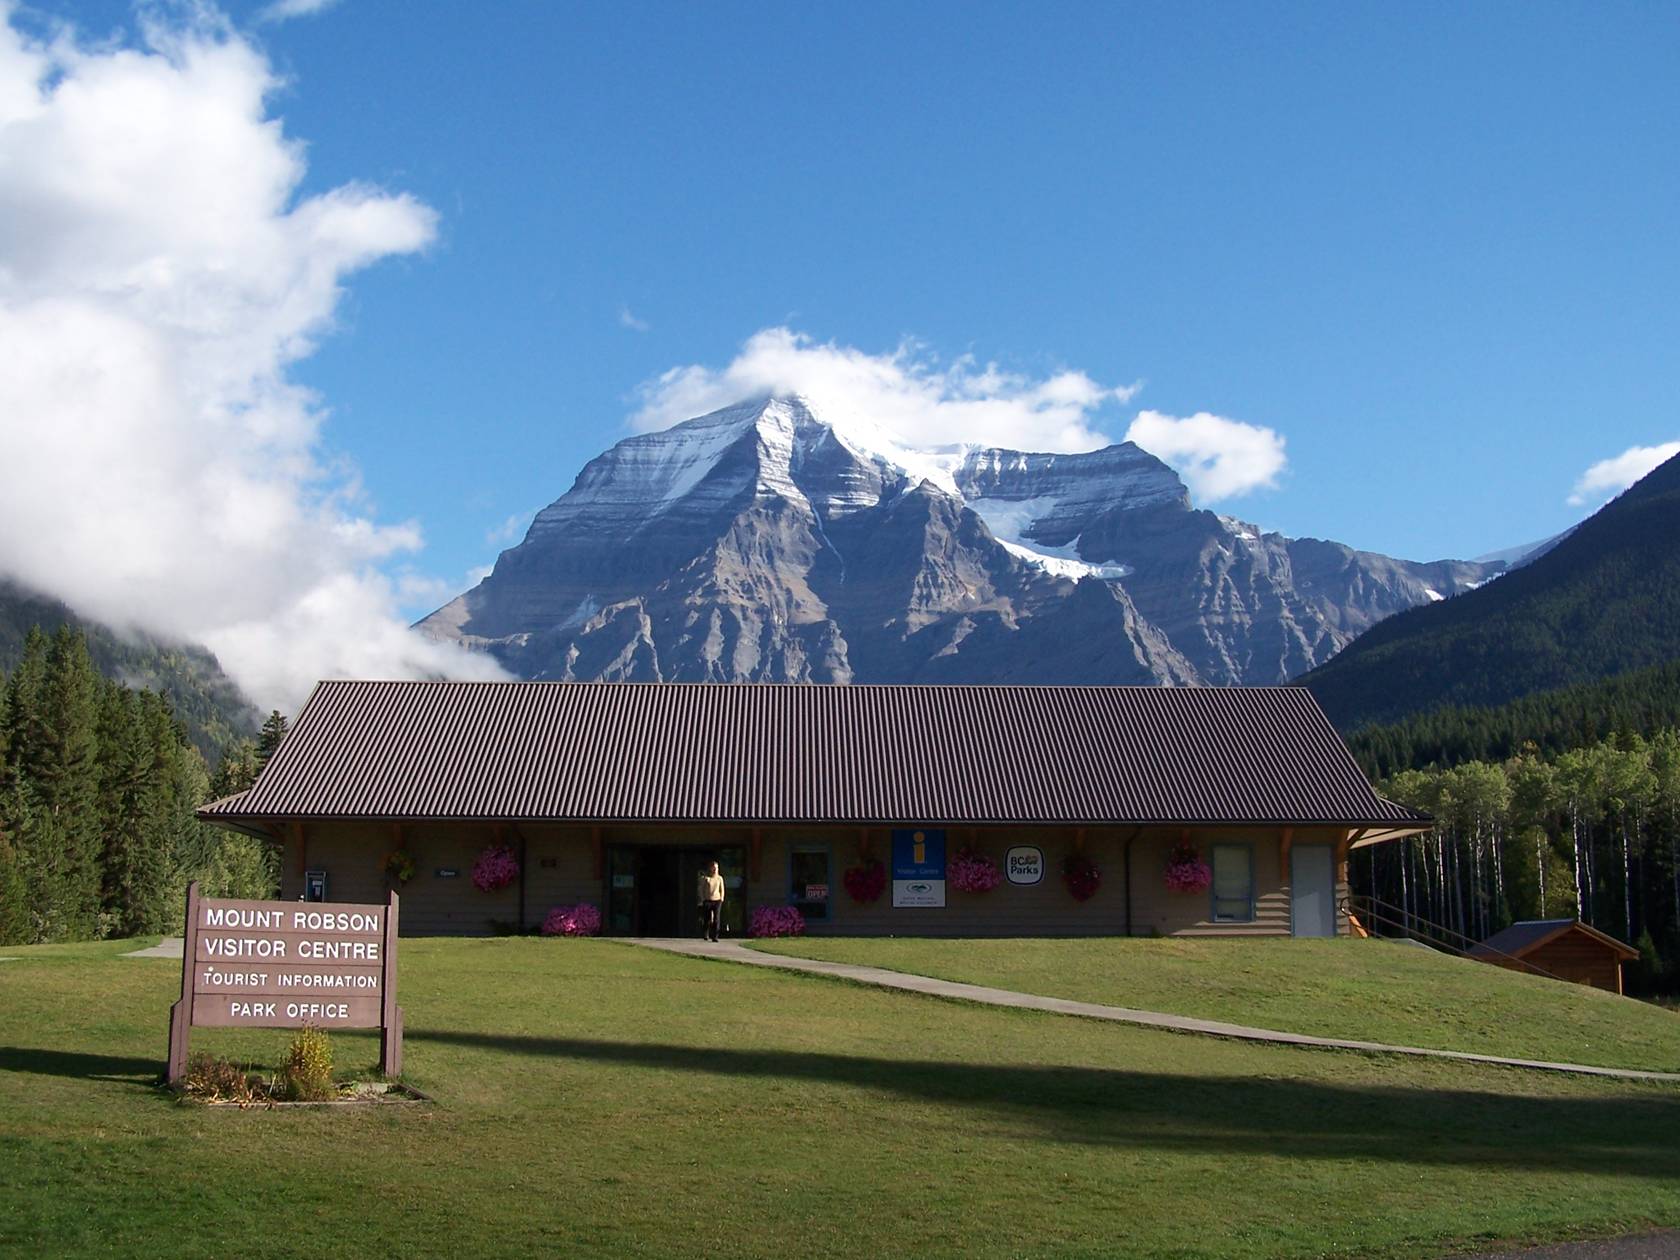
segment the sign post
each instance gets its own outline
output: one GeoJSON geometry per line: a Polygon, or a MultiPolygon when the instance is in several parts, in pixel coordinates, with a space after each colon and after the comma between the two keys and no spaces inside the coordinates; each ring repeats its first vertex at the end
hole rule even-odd
{"type": "Polygon", "coordinates": [[[194,881],[188,886],[181,997],[171,1008],[167,1079],[172,1085],[185,1074],[191,1027],[258,1027],[381,1028],[380,1071],[389,1077],[401,1074],[403,1012],[396,1000],[398,896],[392,891],[385,905],[205,899],[194,881]]]}

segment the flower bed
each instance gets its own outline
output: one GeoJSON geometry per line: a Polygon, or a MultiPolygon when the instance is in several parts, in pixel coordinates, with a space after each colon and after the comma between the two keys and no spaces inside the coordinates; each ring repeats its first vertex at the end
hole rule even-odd
{"type": "Polygon", "coordinates": [[[599,934],[602,926],[602,917],[599,908],[588,902],[580,902],[575,905],[557,906],[550,910],[541,927],[541,934],[547,936],[593,936],[599,934]]]}
{"type": "Polygon", "coordinates": [[[483,850],[474,865],[471,879],[477,888],[485,892],[496,892],[512,884],[518,877],[520,868],[513,850],[505,846],[491,845],[483,850]]]}
{"type": "Polygon", "coordinates": [[[988,856],[969,849],[963,849],[949,865],[948,878],[957,890],[968,893],[982,893],[995,888],[1002,882],[1002,874],[996,862],[988,856]]]}
{"type": "Polygon", "coordinates": [[[768,938],[804,935],[805,930],[805,918],[795,906],[759,906],[752,911],[749,927],[749,935],[755,938],[768,938]]]}
{"type": "Polygon", "coordinates": [[[1169,856],[1165,871],[1165,881],[1169,890],[1186,893],[1198,893],[1206,891],[1212,884],[1212,871],[1208,864],[1201,860],[1198,849],[1185,843],[1174,847],[1169,856]]]}
{"type": "Polygon", "coordinates": [[[1071,854],[1063,863],[1063,880],[1074,900],[1082,902],[1089,899],[1100,889],[1102,881],[1102,871],[1090,857],[1080,854],[1071,854]]]}

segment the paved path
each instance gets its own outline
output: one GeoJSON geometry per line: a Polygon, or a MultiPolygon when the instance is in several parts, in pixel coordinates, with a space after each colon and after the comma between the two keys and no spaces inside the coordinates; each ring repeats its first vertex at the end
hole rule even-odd
{"type": "Polygon", "coordinates": [[[184,938],[168,937],[162,939],[157,946],[125,953],[122,957],[147,958],[166,958],[181,959],[184,954],[184,938]]]}
{"type": "Polygon", "coordinates": [[[1666,1231],[1609,1239],[1557,1244],[1517,1251],[1478,1253],[1457,1260],[1680,1260],[1680,1232],[1666,1231]]]}
{"type": "Polygon", "coordinates": [[[1426,1048],[1311,1036],[1170,1014],[1040,996],[871,967],[770,954],[729,941],[713,943],[701,940],[665,938],[620,938],[637,945],[690,956],[823,975],[873,985],[989,1005],[1037,1010],[1232,1039],[1302,1047],[1340,1049],[1445,1059],[1520,1068],[1635,1080],[1680,1083],[1680,1074],[1520,1059],[1426,1048]]]}

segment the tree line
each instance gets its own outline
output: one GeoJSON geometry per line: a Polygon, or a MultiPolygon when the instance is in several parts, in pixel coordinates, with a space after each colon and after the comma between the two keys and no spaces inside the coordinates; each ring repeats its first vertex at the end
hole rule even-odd
{"type": "Polygon", "coordinates": [[[174,930],[182,920],[186,883],[197,878],[209,896],[264,898],[275,894],[278,859],[270,846],[250,837],[201,824],[194,811],[207,800],[248,787],[284,731],[284,719],[272,714],[260,740],[240,740],[226,751],[213,776],[164,696],[103,677],[95,668],[81,630],[62,625],[50,639],[37,628],[29,632],[18,663],[0,687],[0,943],[31,943],[135,936],[174,930]]]}
{"type": "Polygon", "coordinates": [[[1437,825],[1425,836],[1372,846],[1351,871],[1359,889],[1395,907],[1402,919],[1417,919],[1479,941],[1517,920],[1575,917],[1641,950],[1629,979],[1644,991],[1680,989],[1680,732],[1670,727],[1649,737],[1630,732],[1559,752],[1544,752],[1531,744],[1503,760],[1469,760],[1456,765],[1403,770],[1378,785],[1383,794],[1433,815],[1437,825]]]}

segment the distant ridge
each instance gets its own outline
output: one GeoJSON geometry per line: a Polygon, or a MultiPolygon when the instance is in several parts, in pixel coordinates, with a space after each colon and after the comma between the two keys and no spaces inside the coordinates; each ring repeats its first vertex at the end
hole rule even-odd
{"type": "Polygon", "coordinates": [[[806,681],[830,683],[1078,683],[1175,685],[1278,684],[1326,659],[1367,627],[1400,610],[1466,590],[1504,569],[1502,564],[1402,561],[1315,538],[1294,539],[1194,506],[1180,477],[1167,465],[1129,441],[1084,453],[1034,453],[980,446],[911,451],[862,417],[833,415],[806,398],[791,396],[746,401],[665,429],[624,439],[585,465],[567,492],[537,514],[522,543],[502,553],[489,577],[419,623],[423,633],[490,654],[517,678],[571,681],[806,681]]]}
{"type": "Polygon", "coordinates": [[[1495,706],[1533,693],[1582,684],[1634,670],[1655,668],[1680,658],[1680,456],[1662,464],[1540,556],[1492,582],[1448,600],[1402,613],[1368,630],[1334,658],[1301,677],[1341,729],[1348,732],[1447,706],[1495,706]]]}
{"type": "Polygon", "coordinates": [[[58,600],[28,589],[11,580],[0,577],[0,671],[10,672],[21,658],[25,638],[33,625],[50,635],[62,624],[82,629],[95,667],[105,676],[133,687],[150,689],[167,696],[177,719],[184,725],[189,738],[213,768],[222,750],[239,737],[255,737],[261,716],[206,648],[140,634],[126,634],[80,615],[58,600]]]}

